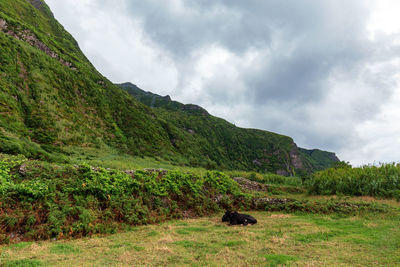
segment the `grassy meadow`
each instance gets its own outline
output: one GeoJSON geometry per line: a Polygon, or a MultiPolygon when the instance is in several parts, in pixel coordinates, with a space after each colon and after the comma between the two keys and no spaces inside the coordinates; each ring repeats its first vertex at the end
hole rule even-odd
{"type": "Polygon", "coordinates": [[[291,214],[268,212],[248,212],[257,218],[258,224],[251,226],[229,226],[220,221],[222,213],[209,217],[204,217],[196,219],[174,220],[159,224],[136,227],[125,233],[72,240],[33,242],[24,242],[0,247],[0,261],[3,266],[396,266],[400,261],[400,236],[399,213],[388,215],[367,214],[355,216],[321,215],[311,214],[291,214]]]}
{"type": "Polygon", "coordinates": [[[374,167],[330,169],[313,175],[306,179],[240,171],[209,171],[205,169],[173,165],[158,159],[132,157],[109,150],[71,149],[69,163],[59,164],[30,160],[22,156],[0,155],[0,266],[251,266],[399,266],[400,258],[400,203],[394,194],[398,189],[399,165],[386,165],[374,167]],[[236,209],[255,216],[259,223],[251,226],[230,226],[220,221],[224,208],[236,209]],[[255,191],[233,181],[232,177],[245,177],[250,184],[256,182],[265,186],[263,190],[255,191]],[[171,171],[153,170],[139,170],[145,168],[163,168],[171,171]],[[135,170],[134,174],[122,172],[126,169],[135,170]],[[339,191],[347,186],[355,191],[339,191]],[[364,194],[358,194],[360,188],[365,188],[364,194]],[[367,188],[378,188],[368,192],[367,188]]]}

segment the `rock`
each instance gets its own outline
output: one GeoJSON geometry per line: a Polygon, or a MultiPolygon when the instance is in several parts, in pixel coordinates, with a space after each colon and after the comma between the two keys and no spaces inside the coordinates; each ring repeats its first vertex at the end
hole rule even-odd
{"type": "Polygon", "coordinates": [[[234,177],[233,180],[235,180],[239,185],[242,189],[256,191],[268,191],[269,185],[264,184],[253,181],[250,180],[242,177],[234,177]]]}
{"type": "Polygon", "coordinates": [[[26,176],[27,172],[28,172],[26,164],[22,164],[18,169],[19,174],[23,176],[26,176]]]}
{"type": "Polygon", "coordinates": [[[159,168],[161,169],[155,169],[148,168],[144,169],[144,171],[152,173],[152,172],[156,172],[160,174],[165,175],[168,173],[168,170],[163,169],[159,168]]]}
{"type": "Polygon", "coordinates": [[[220,203],[221,201],[224,197],[224,195],[220,194],[217,195],[213,197],[213,201],[216,203],[220,203]]]}
{"type": "Polygon", "coordinates": [[[40,9],[43,4],[42,0],[28,0],[28,2],[30,2],[36,9],[40,9]]]}
{"type": "Polygon", "coordinates": [[[256,160],[253,160],[253,164],[260,167],[262,166],[262,164],[258,159],[254,159],[256,160]]]}
{"type": "Polygon", "coordinates": [[[264,209],[266,205],[283,205],[288,203],[289,202],[293,202],[293,200],[291,199],[270,198],[254,198],[253,200],[253,204],[255,208],[259,208],[264,209]]]}
{"type": "Polygon", "coordinates": [[[7,28],[7,24],[6,21],[0,18],[0,31],[4,31],[2,30],[7,28]]]}
{"type": "MultiPolygon", "coordinates": [[[[38,39],[38,37],[28,29],[23,30],[18,25],[15,30],[7,26],[7,22],[3,19],[0,18],[0,30],[13,37],[19,40],[23,41],[47,54],[49,56],[57,60],[62,64],[72,69],[76,70],[72,63],[64,60],[55,52],[51,50],[48,46],[38,39]]],[[[40,7],[43,3],[39,0],[32,0],[31,3],[35,6],[40,5],[40,7]]]]}

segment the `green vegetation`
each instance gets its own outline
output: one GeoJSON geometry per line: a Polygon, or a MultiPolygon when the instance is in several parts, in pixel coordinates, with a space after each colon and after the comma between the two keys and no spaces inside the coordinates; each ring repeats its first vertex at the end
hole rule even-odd
{"type": "MultiPolygon", "coordinates": [[[[157,170],[140,171],[140,170],[126,172],[114,169],[95,168],[88,165],[55,164],[29,160],[22,156],[0,155],[0,210],[8,211],[0,214],[0,243],[14,242],[14,239],[31,240],[54,238],[79,237],[101,233],[114,233],[120,230],[130,230],[132,226],[157,222],[187,216],[199,216],[213,213],[222,209],[233,208],[291,212],[357,214],[361,212],[369,212],[386,213],[392,211],[388,205],[340,199],[307,199],[298,187],[277,185],[265,192],[242,191],[238,183],[222,172],[208,171],[201,175],[188,172],[157,170]],[[297,197],[293,197],[293,190],[297,190],[297,197]],[[10,235],[17,232],[18,236],[10,235]]],[[[194,227],[185,227],[179,230],[179,234],[184,235],[204,230],[194,227]]],[[[156,237],[158,232],[148,233],[156,237]]],[[[283,183],[290,178],[282,178],[283,183]]]]}
{"type": "Polygon", "coordinates": [[[104,145],[112,146],[122,152],[127,152],[132,155],[136,155],[157,157],[160,152],[162,156],[174,155],[168,137],[150,109],[136,101],[97,72],[80,50],[76,42],[53,17],[44,3],[39,11],[25,0],[6,0],[0,2],[0,18],[8,23],[6,31],[0,31],[0,88],[0,151],[15,154],[23,154],[28,157],[59,162],[65,161],[64,146],[74,146],[100,148],[104,145]],[[61,64],[61,60],[73,65],[61,64]],[[38,49],[37,41],[44,50],[38,49]],[[18,36],[20,40],[14,37],[10,32],[18,36]],[[33,40],[30,44],[27,38],[33,40]]]}
{"type": "Polygon", "coordinates": [[[316,164],[317,159],[298,149],[291,138],[266,131],[239,128],[221,119],[211,116],[203,109],[194,105],[184,105],[166,98],[161,101],[155,100],[156,105],[163,105],[169,109],[153,109],[137,101],[133,97],[98,73],[81,51],[76,42],[55,19],[45,3],[34,6],[25,0],[5,0],[0,2],[0,17],[2,24],[0,31],[0,121],[0,152],[12,154],[22,154],[29,158],[38,159],[60,163],[67,163],[72,159],[67,151],[72,147],[101,150],[105,147],[110,147],[122,154],[128,154],[132,156],[149,157],[180,166],[194,166],[209,169],[236,169],[275,173],[279,171],[288,175],[299,174],[303,175],[326,167],[336,159],[320,165],[316,164]],[[292,161],[297,154],[299,163],[292,161]]]}
{"type": "MultiPolygon", "coordinates": [[[[227,176],[219,172],[207,172],[203,177],[176,171],[136,171],[129,174],[118,170],[108,170],[101,168],[94,168],[84,164],[79,166],[67,165],[58,165],[37,161],[30,161],[20,157],[3,156],[0,160],[0,209],[9,211],[0,215],[0,224],[4,226],[0,230],[0,242],[9,242],[9,237],[7,233],[17,232],[25,239],[44,239],[52,237],[82,236],[97,233],[112,233],[119,229],[129,229],[129,225],[135,225],[156,222],[172,218],[182,217],[184,211],[191,211],[193,215],[202,215],[218,210],[218,206],[212,199],[215,195],[222,194],[234,197],[245,197],[236,183],[227,176]]],[[[186,231],[196,231],[190,228],[186,231]]]]}
{"type": "Polygon", "coordinates": [[[0,261],[7,266],[119,266],[123,265],[148,266],[305,266],[395,266],[400,260],[400,239],[399,214],[382,214],[368,213],[357,216],[345,216],[313,214],[294,214],[264,212],[247,212],[258,219],[258,224],[246,227],[236,226],[229,226],[221,222],[222,213],[209,217],[164,222],[160,224],[134,227],[134,231],[105,236],[96,236],[88,239],[36,242],[22,248],[6,245],[0,247],[0,261]],[[177,232],[189,227],[202,230],[190,231],[185,236],[177,232]],[[53,253],[55,247],[68,248],[68,253],[53,253]],[[153,236],[153,232],[159,233],[153,236]]]}
{"type": "Polygon", "coordinates": [[[349,166],[328,169],[314,174],[311,179],[307,181],[307,186],[310,194],[315,194],[330,195],[339,194],[353,196],[365,196],[388,197],[393,197],[400,200],[400,164],[384,164],[380,166],[365,166],[357,168],[353,168],[349,166]]]}
{"type": "Polygon", "coordinates": [[[303,185],[303,181],[301,178],[297,177],[289,177],[275,174],[271,173],[258,173],[254,172],[234,171],[227,171],[225,173],[227,174],[231,177],[243,177],[250,180],[265,184],[283,185],[292,186],[301,186],[303,185]]]}
{"type": "Polygon", "coordinates": [[[236,169],[255,170],[259,172],[275,172],[279,171],[288,175],[299,175],[304,176],[313,171],[328,168],[339,159],[333,153],[317,150],[306,150],[297,147],[291,138],[273,133],[254,129],[242,129],[222,119],[211,116],[207,111],[200,107],[192,104],[187,105],[171,100],[169,96],[164,97],[145,91],[130,83],[118,85],[138,100],[152,109],[163,122],[175,149],[180,153],[186,155],[188,160],[186,164],[200,166],[211,169],[219,168],[226,169],[236,169]],[[207,155],[207,162],[202,159],[201,155],[207,155]],[[297,163],[295,157],[298,157],[297,163]]]}
{"type": "Polygon", "coordinates": [[[121,265],[172,265],[211,266],[263,265],[270,266],[291,265],[389,265],[400,261],[399,205],[393,200],[379,200],[352,196],[368,196],[400,199],[400,165],[392,164],[354,168],[338,160],[333,153],[298,148],[290,137],[254,129],[243,129],[210,114],[200,106],[183,104],[142,90],[131,84],[120,85],[124,90],[113,84],[96,71],[80,50],[76,42],[55,19],[45,3],[38,0],[1,0],[0,5],[0,259],[0,266],[121,265]],[[229,227],[219,221],[221,216],[181,221],[172,221],[181,218],[193,218],[214,214],[224,209],[252,210],[259,224],[247,227],[229,227]],[[246,177],[244,184],[235,182],[234,177],[246,177]],[[92,239],[70,239],[92,235],[92,239]],[[55,242],[28,242],[51,239],[55,242]],[[340,248],[332,255],[332,247],[340,248]],[[316,195],[337,195],[330,198],[316,195]],[[294,176],[284,177],[275,173],[294,176]],[[322,170],[307,177],[316,170],[322,170]]]}

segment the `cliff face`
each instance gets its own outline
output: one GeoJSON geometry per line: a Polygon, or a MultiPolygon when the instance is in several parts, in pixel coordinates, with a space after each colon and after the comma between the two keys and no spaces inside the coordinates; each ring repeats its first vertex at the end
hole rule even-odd
{"type": "Polygon", "coordinates": [[[324,152],[309,152],[298,149],[290,137],[260,130],[239,128],[224,120],[210,115],[204,108],[192,104],[186,105],[172,100],[169,96],[163,97],[144,91],[130,84],[119,85],[126,91],[113,84],[99,73],[87,59],[72,36],[56,21],[47,5],[42,0],[0,0],[0,152],[25,155],[29,157],[56,161],[55,153],[63,153],[63,147],[74,146],[98,148],[104,145],[112,146],[119,151],[140,156],[160,157],[173,163],[211,168],[228,169],[238,169],[277,172],[288,175],[300,172],[309,172],[328,165],[331,159],[320,157],[324,152]],[[322,165],[318,162],[321,158],[325,160],[322,165]]]}

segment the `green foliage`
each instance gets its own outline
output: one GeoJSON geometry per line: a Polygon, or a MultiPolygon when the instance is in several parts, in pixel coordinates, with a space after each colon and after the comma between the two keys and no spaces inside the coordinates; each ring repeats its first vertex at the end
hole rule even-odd
{"type": "Polygon", "coordinates": [[[332,166],[332,168],[338,169],[341,168],[352,168],[352,165],[348,162],[342,161],[339,161],[335,162],[332,166]]]}
{"type": "MultiPolygon", "coordinates": [[[[204,215],[222,209],[253,209],[291,212],[355,214],[360,211],[386,212],[388,208],[382,205],[350,202],[339,200],[315,201],[288,199],[258,198],[250,194],[243,193],[237,183],[227,175],[218,171],[209,171],[202,175],[177,171],[149,170],[130,172],[126,173],[122,171],[112,169],[94,168],[87,164],[75,165],[49,163],[29,160],[20,156],[8,156],[0,154],[0,209],[9,211],[0,215],[0,224],[4,226],[0,230],[0,242],[8,243],[7,233],[17,232],[29,239],[43,239],[53,237],[59,238],[72,236],[76,237],[90,235],[97,233],[113,233],[120,229],[129,229],[129,225],[137,225],[157,222],[173,218],[180,218],[189,212],[193,216],[204,215]]],[[[202,230],[202,228],[185,227],[180,230],[179,234],[188,234],[202,230]]],[[[257,178],[257,174],[251,175],[257,178]]]]}
{"type": "Polygon", "coordinates": [[[171,100],[169,96],[164,97],[145,91],[130,83],[118,85],[138,100],[153,109],[177,152],[186,156],[187,160],[182,162],[180,158],[172,157],[173,160],[185,164],[200,166],[209,169],[239,169],[254,170],[260,172],[275,172],[279,170],[284,171],[288,174],[296,174],[305,176],[312,171],[328,168],[337,159],[334,154],[318,150],[307,150],[297,148],[291,138],[270,132],[252,129],[242,129],[222,119],[214,117],[201,107],[193,105],[187,105],[171,100]],[[298,154],[304,165],[304,169],[296,169],[292,166],[288,166],[287,160],[293,152],[298,154]]]}
{"type": "Polygon", "coordinates": [[[137,156],[159,158],[177,165],[201,167],[210,170],[236,169],[269,172],[283,171],[288,174],[305,175],[330,163],[331,159],[323,151],[317,151],[310,155],[301,152],[289,137],[265,131],[239,128],[232,124],[210,115],[201,107],[192,104],[186,105],[173,101],[168,97],[161,97],[142,90],[132,85],[122,86],[142,102],[137,101],[129,94],[103,77],[86,58],[75,41],[54,18],[51,12],[44,2],[38,10],[25,0],[1,0],[0,5],[0,18],[7,22],[7,31],[0,33],[0,126],[0,152],[12,154],[24,154],[26,157],[67,164],[68,159],[63,152],[63,148],[73,146],[96,148],[110,146],[121,152],[137,156]],[[6,32],[11,31],[17,35],[27,33],[48,49],[40,49],[21,38],[17,39],[6,32]],[[291,164],[290,155],[294,150],[304,163],[304,169],[295,170],[291,164]],[[321,158],[324,164],[318,165],[321,158]]]}
{"type": "Polygon", "coordinates": [[[310,150],[300,148],[300,153],[304,156],[306,157],[306,164],[311,164],[315,170],[321,170],[326,169],[331,167],[339,161],[335,154],[330,152],[322,151],[318,149],[314,149],[310,150]]]}
{"type": "Polygon", "coordinates": [[[271,174],[270,173],[266,174],[261,174],[260,177],[254,176],[254,179],[251,175],[248,179],[252,180],[266,184],[285,185],[288,186],[302,186],[303,183],[301,178],[297,177],[288,177],[275,174],[271,174]]]}
{"type": "MultiPolygon", "coordinates": [[[[22,157],[5,157],[0,160],[0,209],[11,211],[6,214],[0,215],[0,223],[6,227],[0,229],[0,234],[16,231],[30,238],[37,239],[53,237],[78,236],[89,235],[96,233],[111,233],[126,225],[134,225],[155,222],[162,220],[181,217],[184,211],[190,210],[195,214],[202,215],[220,209],[212,199],[218,194],[242,196],[238,186],[232,179],[220,172],[208,172],[203,177],[192,174],[175,171],[136,171],[132,174],[128,174],[122,171],[100,168],[94,168],[86,164],[78,166],[66,165],[58,165],[35,161],[28,161],[22,157]]],[[[185,231],[197,231],[189,228],[185,231]]],[[[8,242],[5,238],[2,242],[8,242]]]]}
{"type": "Polygon", "coordinates": [[[214,172],[207,172],[206,176],[205,177],[205,183],[211,188],[215,190],[215,193],[224,194],[236,194],[236,195],[240,193],[240,189],[237,183],[222,172],[212,171],[214,172]]]}
{"type": "Polygon", "coordinates": [[[340,194],[354,196],[367,196],[390,197],[394,197],[399,198],[400,182],[400,164],[384,164],[380,166],[365,166],[357,168],[352,168],[346,164],[344,167],[338,167],[315,173],[310,180],[307,181],[308,190],[310,194],[318,194],[327,195],[340,194]]]}
{"type": "Polygon", "coordinates": [[[278,199],[270,199],[272,200],[261,205],[256,205],[257,210],[263,208],[268,211],[284,211],[290,213],[316,213],[329,214],[334,213],[338,214],[347,215],[356,214],[362,212],[367,212],[382,213],[387,212],[391,209],[387,205],[375,203],[371,203],[348,201],[339,200],[333,199],[318,201],[312,201],[304,199],[286,199],[286,201],[282,201],[278,199]]]}

